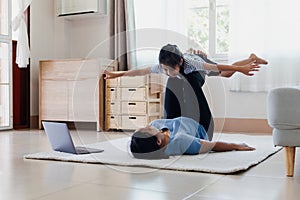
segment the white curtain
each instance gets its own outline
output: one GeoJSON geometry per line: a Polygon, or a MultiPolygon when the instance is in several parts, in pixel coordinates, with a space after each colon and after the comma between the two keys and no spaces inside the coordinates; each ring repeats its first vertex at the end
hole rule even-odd
{"type": "Polygon", "coordinates": [[[229,60],[232,62],[246,57],[253,52],[269,61],[268,65],[261,68],[260,72],[256,73],[254,77],[247,77],[241,74],[236,74],[231,78],[230,85],[230,89],[234,91],[243,91],[258,92],[267,91],[271,88],[285,86],[294,86],[300,84],[300,47],[299,43],[300,27],[300,11],[299,13],[300,3],[298,0],[248,0],[237,1],[232,0],[230,14],[230,43],[229,60]]]}
{"type": "Polygon", "coordinates": [[[178,45],[183,52],[187,49],[188,40],[187,36],[186,15],[186,9],[187,5],[186,0],[134,0],[135,6],[135,10],[137,49],[136,53],[137,55],[137,67],[141,68],[149,65],[158,63],[158,57],[159,51],[161,47],[168,43],[172,43],[178,45]]]}
{"type": "Polygon", "coordinates": [[[14,32],[18,30],[17,49],[16,58],[16,62],[20,68],[26,68],[29,63],[30,52],[28,38],[27,31],[27,27],[24,13],[29,6],[31,4],[32,0],[19,0],[19,9],[20,9],[17,15],[13,20],[12,24],[14,32]]]}

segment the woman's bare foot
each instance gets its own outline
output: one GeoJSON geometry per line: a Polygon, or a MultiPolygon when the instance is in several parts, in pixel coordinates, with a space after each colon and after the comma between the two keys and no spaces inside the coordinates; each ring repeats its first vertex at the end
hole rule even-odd
{"type": "Polygon", "coordinates": [[[265,64],[265,65],[269,63],[265,60],[257,56],[253,53],[249,55],[251,56],[248,58],[252,58],[250,59],[257,61],[254,63],[259,64],[265,64]]]}

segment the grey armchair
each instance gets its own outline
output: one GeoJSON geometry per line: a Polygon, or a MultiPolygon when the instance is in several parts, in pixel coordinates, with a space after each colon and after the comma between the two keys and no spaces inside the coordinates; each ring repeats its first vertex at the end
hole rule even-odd
{"type": "Polygon", "coordinates": [[[286,176],[294,176],[294,172],[295,154],[296,147],[300,147],[300,87],[287,87],[285,88],[276,88],[269,91],[267,99],[267,111],[268,121],[269,125],[273,128],[273,142],[275,146],[280,146],[284,147],[285,151],[286,169],[286,176]]]}

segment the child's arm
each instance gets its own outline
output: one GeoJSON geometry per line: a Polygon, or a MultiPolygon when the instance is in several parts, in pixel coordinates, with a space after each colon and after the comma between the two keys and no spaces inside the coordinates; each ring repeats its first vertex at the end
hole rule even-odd
{"type": "Polygon", "coordinates": [[[205,70],[216,71],[224,71],[239,72],[249,76],[250,76],[254,75],[250,72],[258,71],[260,67],[254,63],[256,62],[254,61],[250,63],[242,66],[231,65],[219,64],[214,64],[204,63],[204,68],[205,70]]]}
{"type": "Polygon", "coordinates": [[[104,71],[105,77],[105,79],[111,79],[123,76],[142,76],[148,74],[150,74],[151,73],[150,68],[149,66],[148,68],[140,69],[125,71],[114,71],[110,72],[106,70],[104,71]]]}
{"type": "Polygon", "coordinates": [[[199,153],[206,153],[210,151],[215,151],[220,152],[236,150],[239,151],[252,151],[256,149],[252,147],[251,147],[246,144],[242,143],[244,144],[229,143],[223,142],[216,141],[218,142],[213,142],[205,140],[200,140],[201,143],[201,147],[199,153]]]}

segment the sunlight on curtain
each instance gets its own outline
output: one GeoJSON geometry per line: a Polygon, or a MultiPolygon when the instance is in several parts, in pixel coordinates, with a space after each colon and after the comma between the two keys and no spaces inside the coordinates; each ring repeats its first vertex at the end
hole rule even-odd
{"type": "Polygon", "coordinates": [[[131,69],[131,67],[136,65],[136,60],[134,51],[135,49],[135,34],[134,7],[133,0],[112,0],[109,5],[110,7],[109,13],[110,23],[110,41],[109,41],[111,57],[118,61],[118,70],[126,70],[131,69]]]}
{"type": "Polygon", "coordinates": [[[167,43],[173,43],[178,45],[183,50],[187,49],[187,33],[186,18],[185,9],[187,5],[185,0],[163,0],[165,1],[157,0],[135,0],[135,9],[136,31],[137,62],[139,67],[148,66],[146,65],[154,64],[158,62],[158,54],[161,47],[167,43]]]}
{"type": "Polygon", "coordinates": [[[253,52],[260,56],[265,58],[269,61],[268,65],[264,67],[252,77],[247,77],[240,74],[236,74],[231,78],[230,89],[233,91],[247,91],[256,92],[267,91],[271,88],[285,86],[294,86],[300,84],[300,47],[299,43],[300,27],[300,14],[299,10],[300,2],[296,0],[278,0],[275,2],[272,0],[252,0],[232,1],[230,11],[230,43],[229,56],[230,62],[244,58],[253,52]]]}

